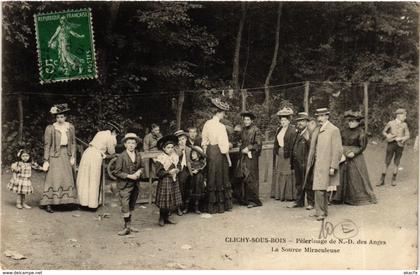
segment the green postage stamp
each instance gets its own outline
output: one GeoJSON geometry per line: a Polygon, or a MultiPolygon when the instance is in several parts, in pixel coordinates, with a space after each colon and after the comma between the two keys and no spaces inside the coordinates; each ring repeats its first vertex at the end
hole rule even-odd
{"type": "Polygon", "coordinates": [[[91,16],[91,10],[87,8],[88,9],[72,10],[34,15],[36,34],[40,80],[40,84],[64,81],[97,78],[97,73],[95,53],[93,32],[91,16]]]}

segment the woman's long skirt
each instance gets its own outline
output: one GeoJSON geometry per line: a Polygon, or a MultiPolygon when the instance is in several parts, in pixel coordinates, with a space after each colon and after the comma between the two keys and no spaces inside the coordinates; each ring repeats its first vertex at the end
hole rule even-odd
{"type": "Polygon", "coordinates": [[[348,159],[347,161],[340,165],[340,184],[337,188],[337,192],[334,194],[333,199],[334,202],[350,204],[351,205],[359,205],[374,204],[378,202],[375,195],[370,181],[368,172],[363,154],[361,154],[352,159],[348,159]]]}
{"type": "Polygon", "coordinates": [[[277,200],[285,201],[286,200],[291,201],[296,199],[297,192],[291,168],[290,159],[284,159],[284,150],[280,146],[278,153],[275,168],[274,174],[271,191],[271,197],[277,200]]]}
{"type": "Polygon", "coordinates": [[[207,211],[210,213],[221,213],[232,209],[232,190],[229,178],[229,167],[228,162],[226,156],[222,154],[220,150],[218,145],[209,145],[207,148],[207,188],[206,192],[207,204],[207,211]]]}
{"type": "Polygon", "coordinates": [[[79,167],[77,178],[77,188],[79,200],[80,205],[89,207],[90,208],[97,208],[100,202],[100,187],[101,181],[102,163],[103,159],[100,151],[93,147],[89,147],[83,153],[79,167]]]}
{"type": "Polygon", "coordinates": [[[160,180],[159,180],[156,191],[156,196],[155,203],[158,208],[165,209],[174,210],[182,205],[182,198],[180,190],[178,181],[173,181],[172,176],[166,176],[160,180]]]}
{"type": "Polygon", "coordinates": [[[68,155],[66,146],[62,146],[59,153],[59,157],[50,157],[49,164],[49,169],[47,173],[44,185],[44,189],[40,205],[51,205],[74,204],[78,204],[77,191],[75,187],[74,170],[70,163],[70,158],[68,155]]]}

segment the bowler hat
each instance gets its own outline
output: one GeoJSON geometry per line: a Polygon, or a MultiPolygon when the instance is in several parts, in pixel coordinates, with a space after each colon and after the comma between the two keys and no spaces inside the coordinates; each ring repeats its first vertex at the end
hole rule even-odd
{"type": "Polygon", "coordinates": [[[51,107],[50,112],[51,114],[56,115],[64,113],[70,111],[70,110],[67,103],[62,103],[64,104],[56,104],[51,107]]]}
{"type": "Polygon", "coordinates": [[[248,117],[252,120],[254,120],[256,117],[254,113],[247,111],[243,112],[240,114],[242,117],[248,117]]]}
{"type": "Polygon", "coordinates": [[[318,108],[317,110],[316,108],[315,116],[328,115],[331,113],[329,112],[328,108],[318,108]]]}
{"type": "Polygon", "coordinates": [[[163,149],[166,145],[171,144],[175,145],[178,144],[178,137],[174,135],[168,135],[163,137],[158,140],[157,145],[158,149],[163,150],[163,149]]]}
{"type": "Polygon", "coordinates": [[[229,111],[230,107],[228,103],[224,102],[219,98],[212,98],[211,101],[215,107],[216,106],[219,109],[223,111],[229,111]]]}
{"type": "Polygon", "coordinates": [[[122,143],[126,143],[124,142],[129,139],[133,139],[136,140],[137,143],[141,143],[142,140],[134,133],[127,133],[121,141],[122,143]]]}

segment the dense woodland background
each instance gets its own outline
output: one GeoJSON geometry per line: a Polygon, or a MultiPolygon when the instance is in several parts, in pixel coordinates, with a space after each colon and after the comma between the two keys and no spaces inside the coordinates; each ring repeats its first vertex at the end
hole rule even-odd
{"type": "Polygon", "coordinates": [[[369,135],[378,136],[386,122],[393,117],[393,112],[398,106],[409,110],[408,122],[413,134],[417,134],[418,114],[418,33],[419,7],[416,3],[354,2],[346,3],[244,2],[3,2],[2,34],[2,160],[5,165],[13,160],[20,141],[32,147],[35,161],[42,159],[43,132],[47,124],[53,120],[48,112],[52,104],[67,102],[72,109],[69,119],[75,124],[77,137],[87,142],[106,120],[113,120],[144,135],[152,122],[160,124],[164,133],[192,125],[200,127],[208,117],[209,96],[221,96],[233,106],[225,124],[232,127],[240,122],[238,113],[244,108],[258,113],[257,124],[270,140],[278,124],[274,114],[283,105],[290,105],[297,111],[304,111],[304,90],[309,87],[309,111],[326,106],[332,109],[334,122],[343,126],[342,115],[346,109],[363,110],[363,85],[368,82],[369,100],[369,135]],[[66,83],[39,85],[39,79],[33,14],[37,13],[90,7],[92,11],[99,78],[95,80],[73,81],[66,83]]]}

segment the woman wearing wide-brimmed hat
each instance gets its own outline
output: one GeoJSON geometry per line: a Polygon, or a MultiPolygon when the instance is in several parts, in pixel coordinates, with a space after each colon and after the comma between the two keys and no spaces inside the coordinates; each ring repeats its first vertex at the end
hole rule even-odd
{"type": "Polygon", "coordinates": [[[229,154],[230,145],[225,125],[220,122],[225,116],[225,111],[229,111],[229,105],[218,98],[210,99],[214,107],[212,108],[213,118],[209,120],[204,124],[202,134],[202,147],[207,156],[207,185],[206,196],[208,201],[207,210],[210,213],[222,213],[225,211],[230,211],[232,208],[232,190],[229,178],[229,168],[231,165],[229,154]]]}
{"type": "Polygon", "coordinates": [[[296,199],[297,192],[291,168],[291,154],[296,137],[297,131],[293,125],[290,125],[291,117],[293,114],[293,110],[287,107],[285,107],[276,114],[280,117],[280,126],[276,132],[273,150],[273,177],[271,189],[271,197],[282,201],[286,200],[290,201],[296,199]]]}
{"type": "Polygon", "coordinates": [[[114,122],[107,122],[103,131],[99,131],[94,137],[90,143],[88,148],[83,153],[79,167],[77,178],[77,187],[80,205],[94,209],[98,207],[98,205],[102,203],[100,193],[102,165],[102,161],[109,155],[115,154],[115,147],[117,143],[117,139],[116,138],[117,134],[121,132],[121,126],[114,122]]]}
{"type": "Polygon", "coordinates": [[[366,148],[368,140],[362,124],[364,116],[358,111],[346,111],[344,115],[348,122],[348,126],[341,130],[342,143],[345,160],[340,166],[340,184],[337,188],[337,192],[334,194],[333,201],[340,203],[345,203],[353,205],[363,205],[377,202],[369,177],[369,176],[363,153],[366,148]]]}
{"type": "Polygon", "coordinates": [[[50,113],[55,117],[56,122],[46,127],[44,138],[44,162],[43,169],[47,171],[42,197],[40,205],[45,207],[46,212],[53,212],[51,205],[78,204],[77,192],[75,186],[74,169],[76,154],[76,150],[75,129],[73,125],[66,121],[66,113],[70,110],[67,104],[60,104],[52,106],[50,113]]]}

